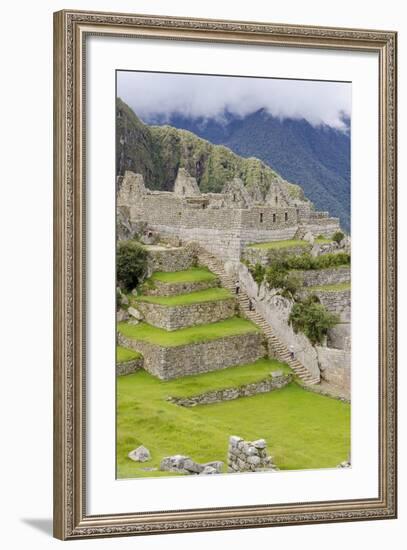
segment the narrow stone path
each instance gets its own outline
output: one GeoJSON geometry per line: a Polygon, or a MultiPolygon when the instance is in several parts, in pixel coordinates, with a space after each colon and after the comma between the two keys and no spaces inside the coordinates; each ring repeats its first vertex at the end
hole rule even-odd
{"type": "Polygon", "coordinates": [[[223,286],[228,289],[236,296],[241,314],[261,328],[266,337],[268,343],[276,358],[288,364],[293,371],[302,381],[306,385],[320,384],[320,379],[313,376],[303,364],[296,359],[293,359],[290,352],[283,342],[277,336],[270,325],[259,313],[254,310],[250,310],[250,299],[246,292],[241,287],[238,294],[235,293],[235,277],[227,274],[220,260],[201,247],[198,252],[198,257],[201,263],[207,266],[214,274],[218,276],[223,286]]]}

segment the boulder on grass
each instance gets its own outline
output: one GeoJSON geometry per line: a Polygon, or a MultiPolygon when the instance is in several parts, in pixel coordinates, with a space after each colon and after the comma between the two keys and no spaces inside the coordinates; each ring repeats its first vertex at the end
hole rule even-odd
{"type": "Polygon", "coordinates": [[[151,459],[151,455],[149,450],[145,447],[142,445],[137,448],[133,450],[128,454],[128,458],[136,462],[145,462],[151,459]]]}

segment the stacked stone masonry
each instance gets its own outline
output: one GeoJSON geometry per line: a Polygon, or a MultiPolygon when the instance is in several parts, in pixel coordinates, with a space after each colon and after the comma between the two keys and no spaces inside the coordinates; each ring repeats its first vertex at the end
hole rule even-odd
{"type": "Polygon", "coordinates": [[[300,270],[296,271],[301,278],[305,287],[319,286],[343,283],[350,281],[350,268],[347,266],[340,267],[323,269],[305,270],[304,271],[300,270]]]}
{"type": "Polygon", "coordinates": [[[142,313],[146,322],[157,327],[170,331],[201,324],[216,322],[232,317],[236,314],[236,306],[235,299],[232,297],[227,299],[209,302],[196,303],[179,306],[170,306],[150,303],[142,301],[138,302],[138,308],[142,313]]]}
{"type": "Polygon", "coordinates": [[[187,173],[180,173],[174,192],[163,192],[151,191],[145,187],[142,176],[127,171],[119,183],[118,201],[118,216],[126,225],[143,222],[153,231],[157,231],[165,237],[172,238],[178,237],[182,241],[195,240],[210,251],[229,261],[239,262],[242,249],[249,243],[288,239],[292,239],[297,232],[300,224],[306,230],[327,236],[339,229],[339,219],[326,217],[323,213],[320,217],[309,208],[310,202],[291,199],[285,189],[279,183],[275,184],[276,189],[270,191],[265,199],[259,204],[250,194],[239,179],[235,178],[232,182],[226,182],[223,193],[201,194],[198,187],[187,173]]]}
{"type": "Polygon", "coordinates": [[[148,271],[150,274],[157,271],[171,272],[180,271],[188,269],[194,265],[194,258],[188,247],[172,247],[164,248],[166,247],[152,245],[147,248],[148,252],[147,262],[148,264],[148,271]]]}
{"type": "Polygon", "coordinates": [[[248,333],[194,344],[172,347],[165,347],[139,340],[127,338],[119,333],[118,338],[119,344],[142,353],[144,360],[144,368],[153,375],[165,380],[217,370],[232,366],[254,362],[266,355],[266,350],[262,334],[258,332],[250,332],[248,333]]]}
{"type": "Polygon", "coordinates": [[[266,442],[263,438],[252,442],[243,440],[241,437],[235,436],[231,436],[229,440],[227,465],[229,473],[242,472],[249,472],[269,470],[277,470],[276,466],[273,464],[272,457],[268,455],[266,442]]]}

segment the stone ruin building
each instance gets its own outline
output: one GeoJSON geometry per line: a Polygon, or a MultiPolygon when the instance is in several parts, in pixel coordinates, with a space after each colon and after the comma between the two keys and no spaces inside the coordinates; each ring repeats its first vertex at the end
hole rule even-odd
{"type": "Polygon", "coordinates": [[[311,202],[290,196],[283,180],[277,178],[271,185],[265,197],[254,181],[249,190],[238,177],[226,182],[221,193],[201,193],[195,178],[190,176],[184,168],[179,168],[173,192],[155,191],[146,188],[142,175],[127,171],[118,181],[117,205],[118,209],[118,219],[131,233],[131,228],[142,224],[152,232],[158,232],[160,236],[177,244],[195,241],[225,262],[235,263],[240,261],[242,251],[247,244],[299,238],[308,233],[330,237],[336,231],[340,230],[339,219],[330,217],[328,213],[315,211],[311,202]]]}

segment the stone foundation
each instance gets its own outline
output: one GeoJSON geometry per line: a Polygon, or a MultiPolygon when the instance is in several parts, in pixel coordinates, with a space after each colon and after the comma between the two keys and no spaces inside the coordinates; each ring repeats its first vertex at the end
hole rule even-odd
{"type": "Polygon", "coordinates": [[[267,354],[263,335],[257,331],[201,343],[172,347],[164,347],[143,341],[127,338],[119,333],[118,338],[119,344],[142,353],[144,358],[144,369],[161,379],[166,380],[218,370],[232,366],[255,362],[267,354]]]}
{"type": "Polygon", "coordinates": [[[286,375],[277,371],[271,374],[266,378],[253,383],[240,386],[212,391],[193,396],[183,398],[171,397],[167,399],[179,406],[189,407],[193,407],[197,405],[204,405],[233,400],[242,397],[250,397],[258,394],[265,393],[284,387],[290,383],[292,379],[291,373],[286,375]]]}
{"type": "Polygon", "coordinates": [[[264,439],[260,439],[254,442],[246,441],[237,436],[231,436],[229,440],[228,455],[228,472],[232,473],[239,472],[247,472],[267,470],[278,470],[272,461],[272,457],[268,455],[266,443],[264,439]]]}
{"type": "Polygon", "coordinates": [[[137,307],[142,313],[146,322],[154,326],[170,331],[201,324],[206,324],[220,321],[231,317],[236,314],[236,300],[232,297],[227,299],[210,302],[206,302],[177,306],[169,306],[138,301],[137,307]]]}

